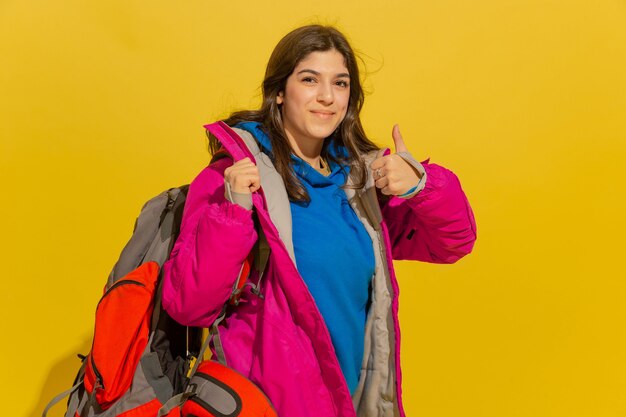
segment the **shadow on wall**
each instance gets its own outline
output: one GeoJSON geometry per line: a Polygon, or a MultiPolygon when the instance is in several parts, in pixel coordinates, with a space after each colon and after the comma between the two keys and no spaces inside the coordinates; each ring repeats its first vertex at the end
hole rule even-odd
{"type": "MultiPolygon", "coordinates": [[[[38,401],[27,415],[27,417],[41,417],[44,409],[51,399],[58,394],[71,388],[76,375],[81,365],[81,361],[76,354],[87,355],[91,348],[92,337],[89,335],[84,338],[83,343],[50,368],[38,401]]],[[[67,396],[54,406],[48,414],[48,417],[60,417],[64,416],[67,406],[67,396]]]]}

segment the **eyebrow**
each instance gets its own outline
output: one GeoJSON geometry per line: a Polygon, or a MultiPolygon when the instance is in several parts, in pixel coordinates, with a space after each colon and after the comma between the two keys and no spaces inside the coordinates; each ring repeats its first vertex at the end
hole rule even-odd
{"type": "MultiPolygon", "coordinates": [[[[305,72],[311,73],[318,76],[321,74],[319,72],[311,69],[303,69],[297,73],[298,75],[305,72]]],[[[340,73],[335,76],[337,77],[345,77],[350,78],[349,74],[347,73],[340,73]]]]}

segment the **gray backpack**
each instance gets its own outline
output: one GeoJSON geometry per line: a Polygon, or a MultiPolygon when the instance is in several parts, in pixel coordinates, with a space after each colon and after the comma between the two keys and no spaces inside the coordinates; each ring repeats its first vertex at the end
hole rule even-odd
{"type": "MultiPolygon", "coordinates": [[[[135,368],[131,370],[132,380],[129,387],[104,410],[96,400],[95,390],[90,394],[85,388],[85,377],[88,357],[78,355],[83,360],[72,388],[52,399],[43,412],[44,417],[51,407],[69,395],[66,417],[113,417],[123,414],[137,417],[163,415],[173,408],[184,403],[191,394],[185,391],[199,364],[210,341],[214,343],[218,361],[226,366],[217,325],[226,317],[229,305],[236,306],[244,284],[251,288],[250,292],[262,298],[259,287],[263,273],[269,257],[269,247],[261,228],[254,219],[259,238],[253,249],[254,269],[258,274],[256,283],[247,282],[247,276],[240,275],[235,284],[232,293],[221,314],[210,328],[210,336],[202,343],[203,329],[184,326],[172,319],[161,306],[162,278],[162,266],[168,258],[180,231],[184,207],[189,185],[168,189],[148,201],[143,207],[135,223],[133,234],[121,253],[108,278],[103,298],[116,287],[120,287],[125,277],[151,261],[159,265],[154,294],[151,300],[153,307],[148,334],[148,342],[135,368]]],[[[231,403],[236,399],[219,392],[219,385],[209,388],[206,400],[216,404],[231,403]]],[[[223,150],[215,154],[211,162],[230,156],[223,150]]]]}
{"type": "MultiPolygon", "coordinates": [[[[156,289],[148,343],[133,376],[132,386],[115,404],[106,410],[101,410],[98,405],[85,389],[83,382],[86,363],[85,356],[79,355],[82,363],[74,382],[74,386],[67,391],[58,395],[51,401],[43,412],[44,417],[50,408],[69,394],[66,417],[115,416],[142,406],[156,410],[178,392],[184,390],[187,380],[186,374],[190,367],[190,359],[198,355],[201,345],[201,329],[191,328],[181,325],[172,319],[161,306],[161,290],[162,282],[160,272],[156,289]]],[[[188,185],[184,185],[163,192],[148,201],[143,207],[135,223],[132,236],[122,251],[108,278],[105,290],[112,288],[119,280],[144,263],[154,261],[161,267],[167,259],[179,232],[188,185]]]]}

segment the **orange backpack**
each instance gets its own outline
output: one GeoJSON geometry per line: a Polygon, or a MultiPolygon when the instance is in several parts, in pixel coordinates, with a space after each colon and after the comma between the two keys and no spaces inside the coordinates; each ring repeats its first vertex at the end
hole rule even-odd
{"type": "Polygon", "coordinates": [[[153,260],[140,266],[118,281],[105,292],[97,306],[93,343],[91,351],[86,359],[84,386],[87,393],[95,396],[95,400],[102,410],[110,408],[130,387],[139,361],[148,343],[151,317],[154,305],[153,301],[160,266],[153,260]]]}
{"type": "MultiPolygon", "coordinates": [[[[166,260],[178,234],[188,186],[168,189],[146,203],[137,219],[133,233],[109,277],[104,294],[96,307],[96,321],[92,348],[88,356],[81,356],[82,364],[72,388],[52,399],[43,412],[44,417],[51,407],[69,395],[66,417],[122,417],[187,416],[241,416],[270,417],[276,415],[268,399],[255,384],[222,363],[194,360],[201,358],[210,341],[219,344],[218,324],[225,317],[228,306],[235,307],[245,286],[250,285],[254,294],[260,295],[258,286],[269,255],[269,248],[259,227],[259,240],[252,253],[245,262],[230,299],[211,329],[212,337],[208,337],[201,349],[201,329],[189,328],[176,323],[161,306],[161,266],[166,260]],[[259,281],[255,283],[246,281],[254,264],[259,274],[259,281]],[[198,414],[203,406],[206,412],[198,414]]],[[[228,156],[222,153],[215,158],[228,156]]]]}

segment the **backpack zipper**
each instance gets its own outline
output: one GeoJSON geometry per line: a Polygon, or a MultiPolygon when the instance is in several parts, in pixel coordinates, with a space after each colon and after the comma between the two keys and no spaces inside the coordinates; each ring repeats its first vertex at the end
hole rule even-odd
{"type": "MultiPolygon", "coordinates": [[[[97,388],[105,389],[104,382],[102,375],[98,369],[95,362],[93,355],[93,344],[95,341],[95,337],[92,343],[92,348],[91,353],[89,356],[92,369],[96,377],[96,382],[93,388],[93,392],[95,392],[97,388]]],[[[140,286],[145,287],[145,284],[139,281],[134,280],[122,279],[117,282],[108,289],[101,298],[98,303],[96,308],[97,309],[104,298],[111,293],[111,291],[120,286],[128,284],[131,285],[136,285],[140,286]]],[[[94,334],[95,336],[96,330],[94,325],[94,334]]]]}
{"type": "Polygon", "coordinates": [[[98,303],[96,310],[100,304],[105,297],[110,294],[111,291],[116,288],[122,285],[128,284],[141,286],[145,288],[145,284],[139,281],[134,280],[122,279],[110,287],[103,295],[98,303]]]}
{"type": "Polygon", "coordinates": [[[97,389],[98,388],[102,388],[103,390],[105,389],[102,376],[97,367],[93,358],[93,355],[91,355],[90,358],[91,365],[93,370],[96,377],[96,382],[94,385],[93,389],[93,393],[95,393],[97,389]]]}

